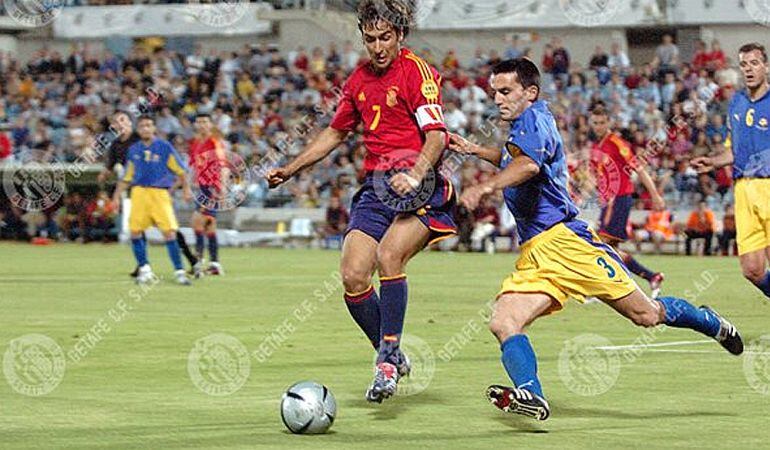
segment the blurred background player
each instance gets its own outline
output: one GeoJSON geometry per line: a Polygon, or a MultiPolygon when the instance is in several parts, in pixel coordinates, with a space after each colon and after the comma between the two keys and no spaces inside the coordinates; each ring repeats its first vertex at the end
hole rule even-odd
{"type": "Polygon", "coordinates": [[[452,214],[455,202],[452,185],[434,170],[442,155],[447,143],[441,96],[441,77],[434,68],[403,46],[413,19],[413,12],[407,0],[363,0],[358,9],[359,28],[370,60],[358,66],[347,80],[333,121],[300,156],[286,166],[271,170],[267,176],[271,188],[280,185],[299,172],[329,155],[359,124],[363,124],[366,153],[364,164],[366,179],[352,201],[350,221],[343,244],[341,267],[346,303],[350,313],[378,351],[374,379],[366,394],[367,401],[378,402],[395,394],[399,378],[409,373],[409,363],[399,347],[407,304],[407,280],[404,271],[409,260],[427,245],[455,234],[456,228],[452,214]],[[380,296],[372,286],[372,273],[379,270],[380,296]],[[426,176],[433,177],[423,184],[426,176]]]}
{"type": "MultiPolygon", "coordinates": [[[[140,140],[139,136],[134,130],[134,125],[131,118],[127,112],[119,110],[110,116],[110,124],[108,132],[108,138],[112,138],[107,149],[107,161],[105,166],[96,179],[100,184],[104,184],[110,176],[115,175],[120,179],[125,175],[127,156],[129,148],[140,140]]],[[[177,230],[176,238],[179,246],[192,268],[196,267],[198,260],[191,252],[182,233],[177,230]]],[[[130,275],[135,278],[140,270],[138,265],[130,275]]]]}
{"type": "Polygon", "coordinates": [[[638,160],[630,144],[619,135],[611,130],[612,123],[607,110],[601,103],[592,109],[590,120],[591,129],[596,136],[597,142],[592,150],[591,165],[596,177],[597,190],[602,204],[598,234],[602,240],[612,246],[621,257],[627,268],[633,273],[648,281],[651,289],[651,297],[656,298],[659,294],[664,275],[659,272],[654,272],[639,263],[630,253],[619,249],[619,244],[628,240],[627,227],[633,204],[634,183],[631,177],[632,171],[636,173],[640,181],[651,197],[654,209],[658,211],[665,209],[665,203],[645,168],[646,162],[638,160]]]}
{"type": "Polygon", "coordinates": [[[154,119],[148,116],[143,116],[138,119],[137,129],[140,140],[128,149],[126,173],[117,186],[113,198],[114,203],[119,204],[123,191],[131,185],[131,208],[129,220],[133,253],[140,267],[136,279],[138,284],[147,284],[155,278],[147,258],[147,243],[143,236],[144,231],[154,225],[160,229],[166,240],[166,246],[175,271],[175,279],[178,284],[185,285],[190,284],[182,265],[180,250],[176,237],[178,227],[169,190],[177,181],[182,184],[184,200],[189,201],[192,196],[189,185],[185,177],[185,167],[180,156],[170,143],[155,136],[156,129],[154,119]]]}
{"type": "Polygon", "coordinates": [[[540,100],[540,72],[529,59],[505,60],[493,68],[491,84],[501,120],[511,123],[508,140],[501,150],[470,145],[464,138],[452,135],[453,147],[467,153],[469,150],[501,168],[493,177],[464,191],[460,201],[466,208],[475,209],[482,197],[502,190],[506,204],[516,218],[518,233],[522,240],[521,253],[514,272],[504,280],[493,309],[489,327],[501,344],[502,362],[514,386],[491,385],[487,392],[490,402],[501,410],[544,420],[551,415],[537,373],[536,355],[524,330],[536,319],[562,309],[569,297],[583,301],[588,295],[597,297],[638,326],[653,327],[662,324],[697,331],[713,338],[731,353],[737,355],[743,353],[743,341],[734,326],[707,307],[698,308],[680,298],[664,297],[652,300],[633,282],[622,261],[612,247],[602,242],[586,223],[576,218],[579,212],[568,192],[568,172],[564,146],[554,118],[545,101],[540,100]]]}
{"type": "Polygon", "coordinates": [[[770,299],[770,271],[766,270],[770,258],[770,92],[768,56],[765,47],[757,43],[749,43],[739,48],[739,65],[746,89],[735,94],[730,104],[727,116],[727,124],[730,131],[724,145],[724,151],[714,156],[706,156],[693,159],[692,164],[700,173],[706,173],[718,168],[732,164],[735,183],[735,200],[736,238],[743,275],[770,299]]]}
{"type": "Polygon", "coordinates": [[[224,146],[214,127],[210,114],[197,114],[195,121],[196,135],[189,145],[189,160],[194,173],[197,190],[195,197],[196,207],[191,219],[196,241],[195,247],[197,257],[201,262],[194,266],[194,274],[196,278],[202,275],[202,265],[205,242],[207,238],[210,261],[207,273],[214,275],[225,275],[218,256],[217,225],[217,211],[224,194],[224,184],[228,179],[229,175],[226,163],[226,155],[224,146]]]}

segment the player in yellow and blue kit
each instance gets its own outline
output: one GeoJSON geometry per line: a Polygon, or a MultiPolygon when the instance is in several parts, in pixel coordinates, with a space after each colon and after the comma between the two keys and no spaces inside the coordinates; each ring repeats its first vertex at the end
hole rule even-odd
{"type": "Polygon", "coordinates": [[[725,150],[716,156],[694,158],[692,163],[701,173],[732,164],[735,189],[736,238],[743,275],[770,299],[770,272],[766,268],[770,258],[770,91],[768,55],[764,47],[757,43],[749,43],[739,49],[739,63],[746,89],[734,95],[729,107],[727,121],[730,132],[725,142],[725,150]]]}
{"type": "Polygon", "coordinates": [[[176,237],[178,227],[169,190],[179,179],[182,183],[185,200],[189,201],[192,197],[189,185],[185,177],[186,168],[180,156],[170,143],[155,136],[156,129],[154,119],[148,116],[143,116],[138,119],[137,130],[140,139],[128,149],[126,174],[118,184],[113,197],[114,202],[119,202],[122,192],[131,185],[131,209],[129,220],[133,252],[139,266],[139,271],[136,278],[137,283],[146,283],[154,278],[147,256],[146,241],[141,237],[144,231],[155,224],[165,236],[167,249],[175,270],[175,278],[178,284],[190,285],[182,265],[180,249],[176,237]]]}
{"type": "Polygon", "coordinates": [[[506,205],[514,215],[519,235],[523,242],[515,271],[503,281],[489,325],[501,344],[502,362],[514,386],[491,385],[487,391],[489,401],[502,410],[544,420],[551,414],[537,374],[536,356],[524,329],[536,319],[561,309],[570,296],[581,301],[590,296],[597,297],[639,326],[650,327],[662,324],[695,330],[713,338],[732,354],[743,353],[743,343],[735,327],[708,307],[696,307],[681,298],[665,297],[652,300],[634,283],[621,259],[611,247],[601,241],[585,222],[577,219],[578,211],[567,190],[568,176],[565,151],[556,123],[545,102],[538,100],[540,77],[537,67],[528,58],[503,61],[494,67],[491,83],[501,119],[511,123],[509,138],[502,150],[479,147],[456,135],[450,136],[452,150],[475,154],[499,166],[501,170],[486,182],[466,189],[460,200],[470,210],[475,208],[483,196],[502,190],[506,205]]]}

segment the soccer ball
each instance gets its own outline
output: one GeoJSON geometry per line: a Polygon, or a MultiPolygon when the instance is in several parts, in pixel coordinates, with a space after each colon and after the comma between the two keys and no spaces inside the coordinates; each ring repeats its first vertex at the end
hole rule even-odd
{"type": "Polygon", "coordinates": [[[336,401],[333,394],[326,386],[310,381],[293,384],[283,395],[281,403],[281,417],[285,426],[294,434],[318,434],[325,433],[333,424],[336,414],[336,401]]]}

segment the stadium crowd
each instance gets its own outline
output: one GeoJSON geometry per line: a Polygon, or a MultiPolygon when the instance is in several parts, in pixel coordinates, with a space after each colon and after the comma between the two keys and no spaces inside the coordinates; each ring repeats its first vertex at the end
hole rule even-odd
{"type": "MultiPolygon", "coordinates": [[[[349,42],[314,48],[299,47],[283,54],[273,45],[246,46],[235,52],[196,49],[186,56],[143,41],[123,56],[76,46],[66,55],[43,48],[23,64],[11,54],[0,54],[0,121],[9,140],[5,152],[0,144],[0,161],[105,161],[96,138],[108,129],[108,116],[117,109],[133,111],[138,103],[148,105],[156,115],[159,133],[183,151],[193,134],[192,119],[197,112],[209,112],[232,152],[244,158],[250,168],[265,160],[297,155],[316,129],[329,123],[343,82],[364,55],[349,42]]],[[[701,200],[711,208],[723,208],[730,200],[731,175],[728,169],[700,176],[687,165],[690,158],[710,153],[726,138],[725,112],[731,96],[739,86],[740,74],[717,42],[701,43],[691,61],[684,61],[670,35],[665,37],[652,61],[631,61],[618,42],[605,49],[598,45],[589,61],[575,61],[559,37],[554,37],[537,60],[543,72],[542,95],[550,103],[569,153],[572,191],[583,207],[595,202],[595,188],[589,162],[593,139],[587,119],[592,105],[601,100],[611,112],[617,128],[651,170],[654,179],[670,206],[695,208],[701,200]]],[[[502,59],[534,55],[515,37],[499,50],[478,49],[471,61],[461,61],[453,50],[440,55],[427,48],[415,50],[443,73],[446,124],[450,130],[490,144],[503,140],[508,127],[495,120],[495,108],[488,95],[490,67],[502,59]]],[[[314,169],[303,174],[285,188],[270,192],[254,170],[246,203],[253,206],[324,207],[337,196],[347,206],[360,178],[363,146],[360,136],[355,136],[314,169]]],[[[491,235],[511,233],[513,220],[501,211],[499,197],[483,203],[478,211],[460,211],[461,246],[479,248],[491,235]]],[[[467,181],[488,176],[492,168],[475,160],[466,160],[450,175],[460,190],[467,181]]],[[[79,213],[76,227],[103,227],[79,213]]],[[[649,195],[638,189],[638,208],[650,209],[649,195]]],[[[10,205],[4,205],[2,226],[7,229],[8,217],[17,216],[10,205]]],[[[94,190],[83,201],[86,205],[97,197],[94,190]]],[[[61,217],[55,207],[46,217],[61,217]]]]}

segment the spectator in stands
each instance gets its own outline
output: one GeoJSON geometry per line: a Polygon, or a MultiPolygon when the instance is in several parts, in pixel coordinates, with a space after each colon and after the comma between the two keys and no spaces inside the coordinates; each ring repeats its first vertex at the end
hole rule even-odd
{"type": "Polygon", "coordinates": [[[84,234],[86,230],[85,226],[86,220],[85,205],[82,196],[76,192],[74,193],[66,194],[64,198],[63,208],[59,211],[58,225],[62,233],[62,237],[66,240],[76,240],[79,242],[84,242],[84,234]]]}
{"type": "Polygon", "coordinates": [[[713,239],[716,228],[716,224],[714,212],[709,209],[705,201],[700,201],[697,209],[692,212],[689,217],[684,232],[686,236],[685,245],[685,249],[687,256],[691,255],[692,243],[694,239],[704,239],[704,255],[710,256],[712,252],[712,247],[713,239]]]}
{"type": "Polygon", "coordinates": [[[117,217],[117,211],[106,191],[99,191],[96,197],[89,202],[85,212],[86,216],[86,224],[87,230],[84,237],[86,241],[101,239],[105,243],[118,236],[110,232],[115,225],[115,221],[117,217]]]}
{"type": "Polygon", "coordinates": [[[695,44],[695,50],[691,64],[695,70],[699,70],[708,66],[710,59],[711,53],[707,50],[705,41],[698,39],[695,44]]]}
{"type": "Polygon", "coordinates": [[[662,252],[662,243],[670,239],[675,235],[671,212],[667,210],[662,211],[649,211],[645,224],[641,230],[637,230],[635,238],[636,238],[637,250],[641,251],[640,246],[641,242],[652,242],[656,253],[659,254],[662,252]]]}
{"type": "Polygon", "coordinates": [[[471,249],[478,251],[483,251],[490,248],[494,251],[494,244],[491,240],[495,234],[500,224],[500,219],[498,210],[498,206],[502,199],[489,195],[481,200],[479,206],[473,211],[474,221],[474,226],[471,235],[471,249]]]}
{"type": "Polygon", "coordinates": [[[570,69],[570,55],[567,49],[562,44],[561,37],[555,36],[552,38],[553,56],[553,61],[552,74],[557,78],[562,79],[562,81],[566,82],[566,76],[570,69]]]}
{"type": "Polygon", "coordinates": [[[329,200],[329,205],[326,211],[326,218],[323,231],[324,238],[337,237],[343,235],[347,227],[349,220],[349,215],[346,208],[342,205],[340,197],[334,194],[329,200]]]}
{"type": "Polygon", "coordinates": [[[722,69],[726,66],[727,62],[726,56],[722,50],[720,42],[717,40],[712,40],[712,47],[711,51],[708,56],[707,63],[707,68],[713,71],[722,69]]]}
{"type": "Polygon", "coordinates": [[[609,55],[607,64],[610,69],[617,69],[622,73],[626,71],[630,66],[630,60],[629,58],[618,42],[613,42],[611,45],[611,50],[609,55]]]}
{"type": "Polygon", "coordinates": [[[12,146],[11,141],[6,133],[0,130],[0,166],[12,156],[13,150],[12,146]]]}
{"type": "Polygon", "coordinates": [[[520,48],[520,39],[518,34],[514,34],[510,39],[510,45],[505,49],[504,56],[505,59],[515,59],[519,58],[523,56],[523,52],[520,48]]]}
{"type": "Polygon", "coordinates": [[[728,256],[730,247],[733,249],[733,254],[737,254],[736,231],[736,224],[733,204],[727,203],[724,208],[724,212],[722,230],[719,234],[718,237],[720,251],[723,256],[728,256]]]}
{"type": "Polygon", "coordinates": [[[668,73],[672,73],[676,74],[678,71],[677,66],[679,63],[680,52],[678,46],[674,43],[672,34],[665,34],[663,37],[662,43],[657,47],[652,65],[657,68],[659,76],[661,77],[668,73]]]}

